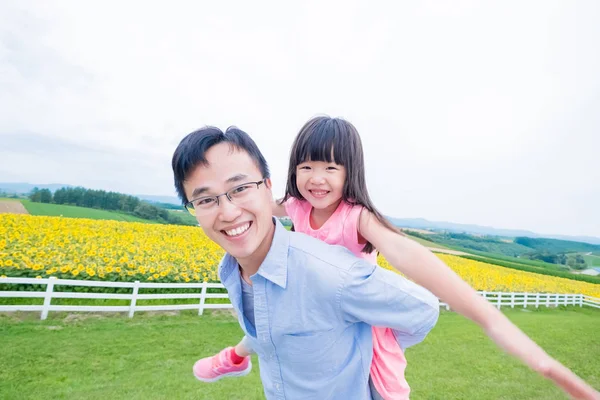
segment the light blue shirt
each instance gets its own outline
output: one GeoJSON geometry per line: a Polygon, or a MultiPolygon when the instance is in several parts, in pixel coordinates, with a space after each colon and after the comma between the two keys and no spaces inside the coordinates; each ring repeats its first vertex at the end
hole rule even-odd
{"type": "Polygon", "coordinates": [[[383,326],[393,328],[399,343],[404,348],[422,341],[437,321],[439,313],[438,299],[428,291],[395,273],[370,264],[354,255],[343,247],[330,245],[301,233],[289,232],[276,220],[276,228],[271,248],[256,274],[251,276],[254,292],[254,327],[244,315],[238,262],[230,254],[225,255],[219,268],[219,277],[227,290],[240,324],[259,360],[261,378],[267,399],[364,400],[372,399],[368,383],[372,354],[372,341],[371,326],[383,326]]]}
{"type": "Polygon", "coordinates": [[[254,291],[252,286],[246,282],[241,277],[240,282],[241,282],[242,296],[242,306],[245,318],[249,321],[253,328],[255,323],[254,316],[254,291]]]}

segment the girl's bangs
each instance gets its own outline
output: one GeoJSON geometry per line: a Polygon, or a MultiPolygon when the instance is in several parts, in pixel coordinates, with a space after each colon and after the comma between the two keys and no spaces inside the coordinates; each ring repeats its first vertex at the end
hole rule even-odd
{"type": "Polygon", "coordinates": [[[340,140],[336,140],[336,134],[327,134],[321,131],[322,132],[315,132],[311,135],[307,135],[302,142],[298,144],[296,155],[297,164],[308,161],[318,161],[330,163],[335,163],[339,165],[345,165],[341,144],[340,140]]]}

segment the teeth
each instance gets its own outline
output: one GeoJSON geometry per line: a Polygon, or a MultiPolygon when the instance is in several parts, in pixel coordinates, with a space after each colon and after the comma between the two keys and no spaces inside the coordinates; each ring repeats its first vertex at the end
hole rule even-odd
{"type": "Polygon", "coordinates": [[[311,192],[315,195],[320,196],[327,194],[327,191],[319,191],[314,190],[311,192]]]}
{"type": "Polygon", "coordinates": [[[240,235],[250,228],[250,223],[248,223],[244,225],[234,229],[225,231],[228,236],[236,236],[240,235]]]}

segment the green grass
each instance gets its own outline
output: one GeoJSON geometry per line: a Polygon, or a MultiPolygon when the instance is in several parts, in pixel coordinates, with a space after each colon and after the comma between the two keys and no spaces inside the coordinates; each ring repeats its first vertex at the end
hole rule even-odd
{"type": "Polygon", "coordinates": [[[182,211],[168,210],[169,214],[175,215],[182,219],[183,221],[197,226],[198,222],[195,217],[191,215],[188,211],[182,211]]]}
{"type": "MultiPolygon", "coordinates": [[[[237,343],[242,334],[236,319],[221,311],[199,317],[190,312],[179,315],[137,315],[132,319],[120,316],[103,316],[80,314],[51,314],[48,320],[40,322],[38,314],[0,315],[0,397],[9,399],[264,399],[255,356],[253,360],[255,367],[249,376],[237,379],[227,379],[211,384],[200,383],[192,377],[191,367],[197,358],[213,354],[225,346],[237,343]]],[[[407,378],[412,387],[412,399],[566,399],[557,388],[496,348],[475,325],[456,314],[443,312],[437,326],[424,343],[407,350],[408,367],[407,378]]],[[[597,333],[600,328],[600,311],[572,307],[564,310],[538,310],[534,311],[508,310],[507,316],[551,354],[596,387],[600,387],[600,348],[597,344],[597,333]]]]}
{"type": "Polygon", "coordinates": [[[139,218],[134,216],[116,212],[89,208],[74,206],[32,202],[28,200],[22,200],[21,202],[31,215],[44,216],[59,216],[75,218],[85,218],[101,220],[111,220],[148,223],[156,223],[155,221],[151,221],[139,218]]]}
{"type": "Polygon", "coordinates": [[[408,233],[409,232],[403,232],[411,239],[417,242],[426,247],[430,248],[449,249],[448,247],[441,244],[426,240],[419,237],[413,236],[408,233]]]}
{"type": "Polygon", "coordinates": [[[563,278],[572,280],[581,281],[594,284],[600,284],[600,277],[576,274],[569,272],[556,270],[552,270],[515,263],[504,261],[497,259],[478,256],[462,255],[458,256],[461,257],[472,260],[479,261],[508,268],[545,275],[563,278]]]}
{"type": "Polygon", "coordinates": [[[449,246],[451,249],[463,251],[470,254],[459,256],[464,258],[483,262],[508,268],[545,275],[559,277],[578,281],[582,281],[596,284],[600,284],[600,277],[575,274],[567,270],[564,266],[537,261],[484,252],[475,251],[467,249],[463,249],[453,246],[449,246]]]}
{"type": "Polygon", "coordinates": [[[582,256],[590,268],[591,267],[596,267],[600,266],[600,255],[596,255],[592,254],[593,255],[582,255],[582,256]]]}
{"type": "Polygon", "coordinates": [[[567,271],[569,268],[563,265],[548,263],[542,261],[536,260],[530,260],[525,258],[521,258],[513,257],[496,253],[484,252],[466,249],[463,249],[459,247],[451,247],[451,248],[464,251],[473,255],[484,257],[490,259],[494,259],[523,265],[528,266],[541,268],[558,271],[567,271]]]}

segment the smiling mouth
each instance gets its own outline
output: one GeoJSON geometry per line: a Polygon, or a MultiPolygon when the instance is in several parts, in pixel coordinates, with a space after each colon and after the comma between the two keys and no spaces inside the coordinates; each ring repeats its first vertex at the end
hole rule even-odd
{"type": "Polygon", "coordinates": [[[250,227],[252,225],[252,221],[234,229],[228,230],[221,230],[222,233],[229,237],[236,237],[241,235],[247,231],[250,227]]]}
{"type": "Polygon", "coordinates": [[[323,190],[309,190],[309,191],[313,196],[318,197],[323,197],[329,193],[329,191],[323,190]]]}

